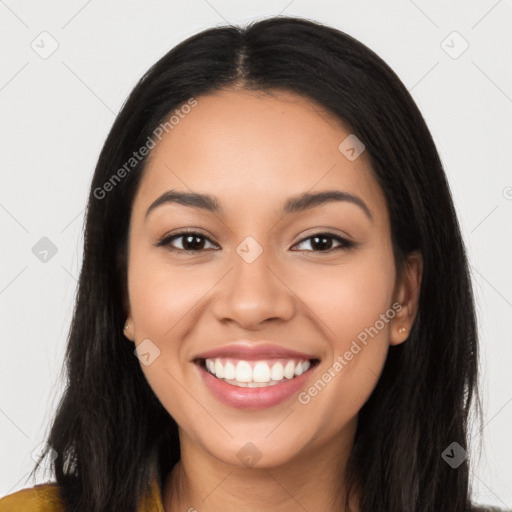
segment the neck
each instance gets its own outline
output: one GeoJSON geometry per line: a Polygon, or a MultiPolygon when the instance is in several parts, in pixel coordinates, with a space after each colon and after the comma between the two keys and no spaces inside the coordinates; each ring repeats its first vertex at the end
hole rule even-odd
{"type": "MultiPolygon", "coordinates": [[[[321,510],[326,512],[344,510],[345,500],[345,474],[346,464],[352,448],[357,420],[345,428],[337,437],[320,447],[316,445],[309,450],[304,450],[292,460],[281,465],[266,468],[252,467],[243,467],[227,464],[208,454],[180,431],[181,459],[165,479],[163,494],[163,503],[165,512],[191,511],[210,512],[243,510],[247,512],[266,510],[277,512],[295,512],[299,510],[321,510]]],[[[350,510],[355,512],[359,510],[355,498],[350,501],[350,510]]]]}

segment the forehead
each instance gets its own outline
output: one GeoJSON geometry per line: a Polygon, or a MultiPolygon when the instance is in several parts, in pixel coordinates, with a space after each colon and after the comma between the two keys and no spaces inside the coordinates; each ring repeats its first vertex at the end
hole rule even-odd
{"type": "Polygon", "coordinates": [[[352,162],[340,151],[339,146],[351,133],[342,122],[321,106],[309,99],[291,92],[275,91],[268,93],[243,90],[224,90],[195,98],[198,104],[179,117],[179,121],[157,143],[149,157],[134,205],[134,210],[146,207],[159,195],[172,189],[216,195],[224,207],[231,203],[237,212],[254,207],[254,201],[263,201],[267,204],[280,205],[287,197],[304,193],[335,188],[362,196],[378,218],[385,215],[385,198],[372,173],[365,151],[352,162]]]}

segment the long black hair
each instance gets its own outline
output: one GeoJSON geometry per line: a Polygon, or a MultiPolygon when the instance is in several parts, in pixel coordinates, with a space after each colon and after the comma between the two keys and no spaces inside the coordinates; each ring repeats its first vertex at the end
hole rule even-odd
{"type": "Polygon", "coordinates": [[[115,121],[102,150],[92,180],[86,213],[83,260],[65,358],[67,383],[46,443],[59,454],[51,466],[68,512],[134,511],[157,471],[160,483],[181,457],[177,425],[158,400],[144,376],[132,344],[122,335],[127,313],[127,239],[132,203],[148,157],[141,158],[133,168],[125,166],[135,152],[155,136],[155,129],[181,107],[206,94],[235,85],[258,91],[288,90],[312,99],[339,118],[364,143],[374,175],[385,194],[390,217],[393,248],[397,270],[401,272],[406,256],[417,249],[423,257],[423,272],[417,314],[407,341],[390,348],[380,381],[359,413],[357,432],[347,471],[349,488],[361,492],[361,512],[465,512],[471,509],[469,459],[453,469],[442,454],[453,442],[469,452],[472,403],[479,418],[481,411],[477,382],[477,331],[473,294],[465,249],[447,179],[437,151],[423,117],[400,79],[380,57],[353,37],[317,22],[294,17],[275,17],[254,21],[243,27],[229,26],[207,29],[178,44],[147,71],[130,94],[115,121]]]}

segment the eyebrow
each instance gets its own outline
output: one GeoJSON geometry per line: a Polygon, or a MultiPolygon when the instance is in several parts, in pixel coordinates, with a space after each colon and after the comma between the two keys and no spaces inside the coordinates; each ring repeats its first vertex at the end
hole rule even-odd
{"type": "MultiPolygon", "coordinates": [[[[331,190],[315,193],[305,193],[288,199],[284,205],[280,215],[286,215],[300,212],[325,204],[332,202],[348,202],[356,205],[360,207],[370,221],[373,221],[372,213],[364,201],[360,197],[343,191],[331,190]]],[[[222,208],[218,199],[214,196],[206,194],[196,193],[182,192],[174,190],[169,190],[157,198],[148,208],[145,215],[145,220],[151,212],[160,206],[166,204],[178,204],[194,208],[198,208],[215,213],[222,213],[222,208]]]]}

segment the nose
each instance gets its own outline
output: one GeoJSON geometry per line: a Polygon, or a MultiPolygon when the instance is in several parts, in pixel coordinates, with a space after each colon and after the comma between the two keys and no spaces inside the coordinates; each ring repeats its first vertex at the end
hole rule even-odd
{"type": "Polygon", "coordinates": [[[286,277],[281,270],[282,268],[265,250],[253,261],[246,259],[234,251],[232,262],[232,269],[220,282],[212,300],[211,306],[214,317],[222,323],[234,323],[247,330],[256,330],[269,320],[285,322],[295,314],[297,298],[286,282],[286,277]]]}

